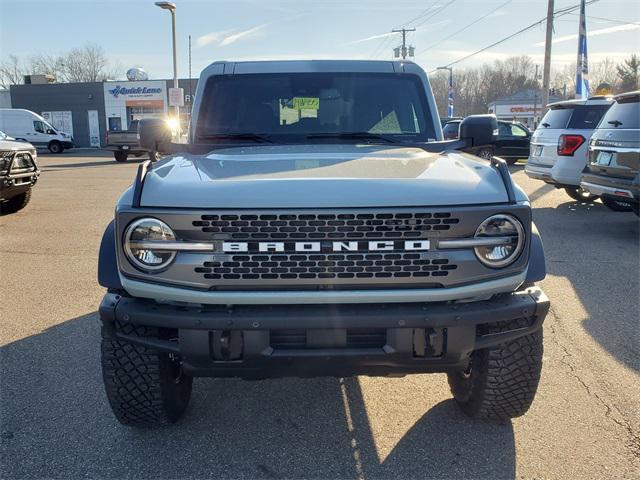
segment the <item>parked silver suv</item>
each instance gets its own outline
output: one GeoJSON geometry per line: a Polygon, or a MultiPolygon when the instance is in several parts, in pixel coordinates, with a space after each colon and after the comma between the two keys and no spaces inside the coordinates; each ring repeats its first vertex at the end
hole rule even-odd
{"type": "Polygon", "coordinates": [[[531,138],[530,153],[525,169],[526,174],[532,178],[541,180],[558,188],[563,188],[570,197],[579,201],[594,201],[598,196],[588,192],[580,186],[581,175],[587,164],[589,139],[600,121],[613,102],[612,97],[597,96],[584,100],[571,100],[558,102],[548,105],[549,109],[531,138]]]}

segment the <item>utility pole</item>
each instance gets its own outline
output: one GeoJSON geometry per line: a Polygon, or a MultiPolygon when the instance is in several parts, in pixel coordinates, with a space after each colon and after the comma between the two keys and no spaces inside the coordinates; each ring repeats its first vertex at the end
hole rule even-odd
{"type": "MultiPolygon", "coordinates": [[[[189,79],[189,90],[190,102],[192,106],[193,104],[192,83],[192,72],[191,65],[192,67],[191,56],[191,35],[189,35],[188,38],[188,63],[189,73],[188,71],[189,79]]],[[[191,112],[189,112],[189,117],[191,114],[191,112]]]]}
{"type": "MultiPolygon", "coordinates": [[[[534,128],[537,128],[537,113],[538,91],[538,78],[539,66],[537,63],[535,66],[535,89],[534,98],[533,119],[533,124],[534,128]]],[[[544,99],[543,101],[543,106],[544,104],[544,99]]]]}
{"type": "Polygon", "coordinates": [[[544,113],[549,100],[550,73],[551,53],[552,43],[553,27],[554,5],[554,0],[548,0],[547,18],[546,25],[545,50],[543,73],[542,98],[542,112],[544,113]]]}
{"type": "Polygon", "coordinates": [[[448,87],[448,109],[447,113],[449,118],[454,116],[454,101],[453,78],[453,74],[452,67],[437,67],[436,71],[437,70],[448,70],[449,74],[448,87]]]}
{"type": "Polygon", "coordinates": [[[391,33],[402,33],[402,46],[394,48],[395,57],[400,57],[401,55],[402,59],[406,59],[408,52],[409,56],[413,56],[414,47],[409,45],[409,49],[407,49],[406,42],[406,34],[409,32],[413,32],[417,30],[414,28],[409,29],[403,28],[401,29],[393,29],[391,33]]]}

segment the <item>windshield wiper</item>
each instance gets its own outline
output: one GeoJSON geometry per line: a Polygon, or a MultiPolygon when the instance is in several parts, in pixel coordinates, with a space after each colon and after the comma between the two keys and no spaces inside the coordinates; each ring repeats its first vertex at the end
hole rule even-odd
{"type": "Polygon", "coordinates": [[[622,125],[623,123],[617,120],[612,120],[614,121],[608,121],[607,123],[612,125],[617,128],[617,127],[622,125]]]}
{"type": "Polygon", "coordinates": [[[334,133],[322,133],[310,134],[305,137],[308,139],[329,139],[333,138],[340,139],[351,139],[374,140],[379,140],[388,143],[398,143],[398,140],[384,135],[375,133],[367,132],[336,132],[334,133]]]}
{"type": "Polygon", "coordinates": [[[273,143],[275,142],[266,134],[238,133],[220,133],[216,134],[210,134],[202,135],[198,136],[199,139],[206,140],[246,140],[258,142],[273,143]]]}

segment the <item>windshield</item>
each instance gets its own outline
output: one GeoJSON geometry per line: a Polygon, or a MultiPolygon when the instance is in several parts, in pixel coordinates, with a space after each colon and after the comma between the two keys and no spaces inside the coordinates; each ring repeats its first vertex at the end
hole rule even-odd
{"type": "MultiPolygon", "coordinates": [[[[286,141],[304,140],[310,135],[336,135],[354,133],[380,134],[401,141],[428,141],[436,138],[424,89],[418,76],[403,74],[350,73],[279,73],[275,74],[251,74],[216,76],[209,79],[206,85],[196,132],[196,142],[206,142],[217,135],[235,134],[246,135],[268,135],[271,139],[286,141]]],[[[345,137],[343,141],[358,141],[353,138],[345,137]]]]}

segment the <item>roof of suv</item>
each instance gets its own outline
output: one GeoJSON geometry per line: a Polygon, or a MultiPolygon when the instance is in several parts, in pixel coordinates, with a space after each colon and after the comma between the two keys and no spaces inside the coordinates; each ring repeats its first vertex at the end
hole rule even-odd
{"type": "Polygon", "coordinates": [[[259,61],[216,61],[203,70],[201,76],[207,76],[222,67],[225,74],[262,73],[295,73],[318,72],[331,72],[396,73],[401,72],[424,73],[421,67],[413,62],[404,60],[400,61],[377,60],[261,60],[259,61]]]}
{"type": "Polygon", "coordinates": [[[621,100],[628,99],[636,96],[640,98],[640,89],[635,91],[626,92],[616,95],[615,98],[616,101],[621,100]]]}
{"type": "Polygon", "coordinates": [[[569,107],[575,105],[604,105],[613,103],[615,97],[611,96],[593,96],[586,99],[577,99],[565,100],[548,104],[547,107],[550,108],[564,108],[569,107]]]}

